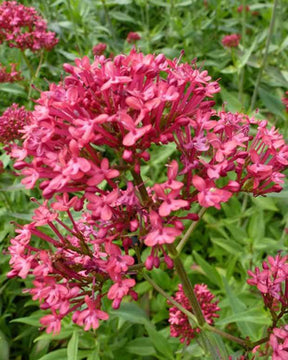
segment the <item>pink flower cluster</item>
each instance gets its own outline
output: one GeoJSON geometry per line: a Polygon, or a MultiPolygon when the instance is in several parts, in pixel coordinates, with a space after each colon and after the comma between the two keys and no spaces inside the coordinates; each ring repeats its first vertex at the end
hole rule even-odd
{"type": "Polygon", "coordinates": [[[16,104],[13,105],[6,109],[0,118],[0,143],[7,144],[11,142],[21,138],[23,136],[22,131],[25,125],[27,125],[31,120],[31,112],[25,110],[24,106],[20,107],[16,104]]]}
{"type": "Polygon", "coordinates": [[[107,47],[108,46],[104,43],[99,43],[93,47],[92,51],[94,56],[98,56],[104,54],[105,51],[107,47]]]}
{"type": "MultiPolygon", "coordinates": [[[[288,256],[282,256],[279,254],[275,257],[268,256],[268,262],[263,262],[262,266],[263,270],[261,271],[257,266],[254,273],[249,270],[248,273],[251,278],[246,281],[250,285],[257,286],[258,290],[260,291],[264,301],[265,306],[274,314],[273,319],[276,327],[277,323],[288,310],[288,256]]],[[[288,360],[288,328],[286,324],[283,328],[274,328],[270,336],[269,342],[267,345],[263,354],[267,354],[270,345],[273,351],[272,360],[288,360]]],[[[256,350],[261,352],[260,347],[256,347],[254,353],[256,350]]]]}
{"type": "Polygon", "coordinates": [[[10,65],[10,69],[9,69],[1,64],[0,65],[0,83],[4,83],[7,82],[12,83],[17,81],[21,81],[23,78],[21,74],[21,71],[17,71],[16,66],[16,64],[12,63],[10,65]]]}
{"type": "MultiPolygon", "coordinates": [[[[174,306],[169,308],[169,314],[170,332],[172,337],[179,337],[181,342],[184,343],[184,342],[188,345],[192,339],[196,337],[201,330],[197,327],[192,328],[187,316],[176,307],[174,306]]],[[[203,284],[196,284],[194,287],[194,291],[200,306],[205,319],[208,324],[213,325],[214,321],[213,317],[218,319],[219,315],[215,313],[221,309],[217,305],[219,301],[213,301],[214,295],[208,290],[207,285],[203,284]]],[[[189,301],[184,292],[181,283],[179,289],[176,293],[174,299],[186,309],[191,312],[193,312],[189,301]]]]}
{"type": "Polygon", "coordinates": [[[15,1],[4,1],[0,6],[0,43],[6,42],[11,47],[18,48],[22,50],[29,49],[33,51],[37,51],[41,49],[50,50],[58,43],[58,40],[55,36],[55,32],[47,32],[47,25],[44,19],[38,15],[34,7],[27,7],[15,1]]]}
{"type": "Polygon", "coordinates": [[[262,271],[257,267],[255,268],[255,272],[248,270],[248,273],[251,278],[246,281],[250,285],[256,286],[261,293],[266,307],[274,311],[280,310],[283,311],[288,308],[288,255],[282,257],[279,253],[275,258],[268,256],[268,262],[264,261],[262,265],[263,269],[262,271]]]}
{"type": "Polygon", "coordinates": [[[19,276],[25,278],[32,273],[35,279],[33,283],[34,287],[28,290],[34,300],[39,300],[41,309],[50,309],[53,314],[44,316],[40,321],[47,328],[47,332],[58,333],[61,328],[61,321],[68,313],[73,313],[72,321],[86,329],[96,329],[99,325],[99,319],[108,319],[108,314],[100,309],[101,305],[101,298],[105,295],[113,301],[112,307],[118,308],[124,295],[130,295],[137,300],[137,294],[131,289],[135,284],[135,280],[127,278],[128,269],[134,262],[134,258],[126,253],[122,254],[119,246],[113,243],[114,238],[108,234],[108,229],[98,228],[90,213],[84,212],[75,219],[75,211],[82,209],[82,202],[75,196],[70,199],[67,193],[56,197],[50,208],[46,201],[35,209],[32,223],[16,228],[17,236],[12,240],[9,249],[11,256],[10,264],[12,268],[7,277],[19,276]],[[32,243],[33,235],[44,242],[43,248],[35,248],[32,243]],[[49,227],[55,236],[49,235],[42,230],[43,225],[49,227]],[[107,288],[107,282],[110,278],[115,283],[107,288]]]}
{"type": "Polygon", "coordinates": [[[272,360],[287,360],[288,358],[288,325],[283,326],[285,327],[279,328],[275,328],[274,327],[273,332],[270,336],[269,344],[272,348],[273,349],[272,360]]]}
{"type": "Polygon", "coordinates": [[[227,35],[222,38],[222,42],[223,46],[231,48],[232,47],[238,47],[241,37],[241,35],[239,34],[230,34],[232,35],[227,35]]]}
{"type": "Polygon", "coordinates": [[[141,37],[137,32],[129,32],[127,36],[126,41],[129,43],[135,43],[142,38],[141,37]]]}
{"type": "MultiPolygon", "coordinates": [[[[30,122],[24,128],[23,145],[11,145],[11,156],[16,160],[14,165],[23,177],[22,182],[29,190],[38,184],[46,201],[36,210],[32,223],[19,230],[10,247],[12,269],[9,275],[25,277],[29,274],[35,275],[34,289],[30,290],[34,298],[40,300],[44,309],[50,308],[55,319],[53,331],[59,329],[61,319],[70,312],[74,312],[73,321],[87,328],[80,313],[85,305],[89,311],[91,302],[96,303],[100,312],[101,299],[104,295],[113,301],[113,305],[116,309],[125,295],[135,297],[133,271],[135,248],[141,253],[144,244],[152,249],[145,262],[147,270],[159,266],[161,253],[169,269],[174,263],[167,253],[166,244],[171,244],[184,230],[183,220],[197,220],[198,216],[190,211],[192,204],[218,208],[234,194],[243,191],[259,195],[281,190],[284,176],[281,172],[288,166],[288,147],[275,128],[268,129],[267,121],[258,121],[245,115],[214,111],[211,97],[220,90],[218,83],[211,80],[207,73],[196,68],[195,64],[180,63],[180,59],[169,60],[163,55],[141,54],[132,49],[131,54],[115,56],[113,60],[97,55],[92,65],[87,57],[75,60],[76,66],[64,63],[64,69],[68,74],[60,84],[51,84],[49,90],[41,93],[30,122]],[[167,165],[167,175],[160,184],[141,179],[141,167],[149,162],[156,146],[163,147],[170,143],[176,144],[176,150],[167,165]],[[48,244],[50,250],[37,249],[30,240],[32,234],[48,244]],[[37,228],[44,225],[54,231],[56,238],[37,228]],[[58,295],[50,299],[52,287],[58,295]],[[21,236],[24,231],[30,236],[21,236]]],[[[89,318],[89,324],[97,324],[89,318]]]]}

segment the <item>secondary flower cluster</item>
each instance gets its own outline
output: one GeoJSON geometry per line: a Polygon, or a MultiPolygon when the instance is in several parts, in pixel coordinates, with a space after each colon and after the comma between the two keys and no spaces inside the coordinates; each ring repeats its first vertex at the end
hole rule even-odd
{"type": "MultiPolygon", "coordinates": [[[[197,327],[191,327],[188,317],[177,308],[174,306],[169,308],[169,314],[170,332],[172,337],[179,337],[181,342],[184,343],[184,342],[188,345],[191,341],[201,330],[197,327]]],[[[200,306],[203,314],[206,321],[209,325],[213,325],[214,321],[213,317],[218,319],[219,315],[215,313],[221,309],[217,306],[219,301],[214,301],[214,295],[208,290],[207,285],[203,284],[196,284],[194,287],[194,291],[200,306]]],[[[189,301],[184,292],[181,283],[178,290],[173,298],[187,310],[193,312],[189,301]]]]}
{"type": "Polygon", "coordinates": [[[272,360],[287,360],[288,358],[288,327],[286,324],[284,327],[280,328],[275,328],[274,327],[273,332],[270,336],[269,344],[272,348],[273,349],[272,360]]]}
{"type": "Polygon", "coordinates": [[[238,47],[241,37],[241,35],[239,34],[230,34],[232,35],[227,35],[222,38],[222,42],[223,46],[231,48],[232,47],[238,47]]]}
{"type": "Polygon", "coordinates": [[[132,43],[132,44],[137,42],[137,41],[141,39],[141,36],[136,32],[129,32],[127,36],[126,40],[128,43],[132,43]]]}
{"type": "MultiPolygon", "coordinates": [[[[273,318],[274,322],[276,319],[275,325],[288,310],[288,256],[282,256],[279,254],[275,257],[268,256],[268,262],[263,262],[262,266],[263,270],[261,271],[257,266],[254,273],[249,270],[248,273],[251,278],[247,280],[248,284],[256,286],[261,293],[266,307],[274,314],[273,318]]],[[[288,328],[286,324],[284,327],[278,328],[273,328],[269,341],[263,352],[263,356],[269,352],[269,344],[273,352],[272,359],[275,360],[283,360],[288,359],[288,328]]],[[[260,355],[261,353],[261,349],[257,347],[260,355]]]]}
{"type": "Polygon", "coordinates": [[[288,307],[288,256],[281,257],[279,253],[275,258],[268,256],[268,262],[264,261],[262,265],[263,269],[262,271],[257,267],[255,268],[255,272],[248,270],[248,274],[252,278],[247,280],[247,284],[257,286],[258,290],[260,291],[264,301],[265,306],[273,311],[285,311],[288,307]]]}
{"type": "Polygon", "coordinates": [[[99,43],[93,47],[92,51],[94,56],[96,56],[103,55],[107,47],[108,46],[104,43],[99,43]]]}
{"type": "Polygon", "coordinates": [[[17,71],[16,66],[16,64],[12,63],[10,65],[10,69],[9,69],[1,64],[0,65],[0,83],[4,83],[7,82],[12,83],[17,81],[21,81],[23,78],[21,74],[21,71],[17,71]]]}
{"type": "Polygon", "coordinates": [[[47,25],[44,19],[38,15],[34,7],[27,7],[15,1],[4,1],[0,6],[0,43],[6,42],[11,47],[18,48],[22,50],[29,49],[33,51],[37,51],[41,49],[50,50],[58,43],[58,39],[55,37],[55,33],[47,31],[47,25]]]}
{"type": "Polygon", "coordinates": [[[24,135],[20,132],[23,130],[24,126],[28,124],[31,120],[31,112],[25,110],[24,106],[20,107],[16,104],[11,104],[13,105],[6,109],[0,118],[0,143],[7,144],[21,138],[24,135]]]}
{"type": "MultiPolygon", "coordinates": [[[[169,60],[163,55],[141,54],[132,49],[131,54],[114,56],[113,60],[97,55],[92,65],[87,57],[76,60],[76,67],[66,63],[63,68],[68,74],[60,84],[51,84],[49,90],[41,93],[30,122],[23,129],[23,145],[11,145],[11,156],[16,159],[15,167],[23,177],[22,183],[29,189],[34,188],[38,182],[44,198],[51,199],[52,211],[47,199],[37,210],[33,222],[19,230],[19,235],[14,238],[10,249],[12,270],[10,276],[26,276],[32,273],[36,278],[34,288],[30,290],[34,297],[41,300],[43,309],[50,308],[55,319],[54,327],[49,330],[58,332],[61,320],[68,312],[74,312],[73,321],[88,328],[81,310],[92,316],[86,321],[96,327],[98,318],[105,318],[104,313],[89,314],[93,307],[100,311],[101,299],[107,292],[116,309],[125,295],[137,296],[132,289],[135,284],[133,269],[135,250],[140,257],[144,244],[152,249],[148,258],[142,258],[149,270],[160,265],[161,253],[168,268],[174,266],[165,246],[174,242],[184,229],[183,220],[198,220],[198,215],[191,213],[191,205],[218,208],[234,194],[243,191],[258,195],[281,190],[283,179],[282,171],[288,166],[288,147],[275,128],[269,129],[266,121],[258,121],[245,115],[214,111],[211,97],[220,90],[218,83],[211,80],[207,73],[196,68],[195,64],[180,63],[180,59],[169,60]],[[152,161],[155,147],[175,143],[175,150],[171,159],[163,164],[161,182],[153,182],[149,177],[142,179],[142,167],[152,161]],[[31,235],[41,238],[49,248],[36,248],[30,240],[31,235]],[[56,238],[52,237],[37,228],[44,225],[54,231],[56,238]],[[53,287],[58,295],[51,300],[49,296],[53,287]],[[63,219],[59,212],[66,212],[70,223],[63,219]],[[21,236],[24,230],[29,232],[29,239],[21,236]],[[75,219],[75,210],[83,213],[75,219]]],[[[42,323],[49,324],[50,318],[42,323]]]]}

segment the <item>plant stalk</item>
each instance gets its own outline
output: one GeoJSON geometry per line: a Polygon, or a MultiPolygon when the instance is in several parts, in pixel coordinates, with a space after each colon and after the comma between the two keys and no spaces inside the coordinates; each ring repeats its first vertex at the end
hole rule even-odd
{"type": "Polygon", "coordinates": [[[188,229],[178,244],[176,249],[178,253],[182,253],[181,252],[189,238],[192,233],[201,219],[205,213],[207,209],[208,208],[202,208],[198,214],[199,218],[198,220],[193,222],[188,229]]]}
{"type": "Polygon", "coordinates": [[[193,289],[192,285],[184,268],[183,264],[180,258],[179,259],[179,254],[174,244],[167,244],[167,247],[169,251],[169,253],[172,257],[174,261],[175,268],[182,284],[183,288],[184,291],[187,297],[192,308],[192,310],[197,319],[198,322],[201,328],[205,323],[206,322],[196,296],[193,289]]]}
{"type": "Polygon", "coordinates": [[[268,53],[272,36],[276,17],[276,13],[278,2],[278,0],[274,0],[273,10],[272,12],[272,16],[269,27],[268,34],[266,41],[265,50],[263,59],[261,67],[260,67],[256,81],[254,90],[251,102],[251,107],[250,105],[251,110],[253,110],[255,106],[256,101],[259,87],[263,72],[266,66],[267,61],[268,57],[268,53]]]}

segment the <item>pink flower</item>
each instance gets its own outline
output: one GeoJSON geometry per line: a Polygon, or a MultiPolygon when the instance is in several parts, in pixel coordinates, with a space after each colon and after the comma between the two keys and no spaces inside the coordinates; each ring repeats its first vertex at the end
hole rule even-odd
{"type": "Polygon", "coordinates": [[[1,42],[7,42],[9,46],[18,48],[22,50],[29,49],[32,51],[37,51],[41,49],[50,50],[58,43],[58,39],[55,38],[55,33],[47,31],[47,24],[37,13],[34,7],[27,7],[15,1],[4,1],[0,7],[0,14],[1,42]]]}
{"type": "Polygon", "coordinates": [[[284,327],[280,328],[274,328],[273,331],[270,336],[269,343],[273,350],[272,359],[273,360],[288,360],[288,328],[286,324],[284,327]]]}
{"type": "Polygon", "coordinates": [[[173,243],[175,241],[176,237],[180,235],[182,231],[174,226],[170,227],[171,226],[164,226],[160,217],[156,212],[152,211],[150,213],[151,230],[146,236],[144,241],[147,246],[153,246],[173,243]]]}
{"type": "Polygon", "coordinates": [[[54,312],[53,314],[47,315],[41,318],[40,321],[41,324],[46,327],[47,334],[48,333],[53,333],[53,335],[59,334],[61,330],[61,317],[60,317],[54,312]]]}
{"type": "Polygon", "coordinates": [[[218,209],[220,209],[220,203],[223,202],[227,202],[230,198],[232,195],[232,193],[226,190],[221,189],[217,188],[213,182],[209,180],[205,180],[201,178],[197,175],[195,175],[192,180],[192,182],[194,186],[199,192],[197,196],[200,205],[204,207],[210,207],[212,206],[218,209]]]}
{"type": "Polygon", "coordinates": [[[182,208],[189,206],[189,202],[185,200],[179,199],[175,199],[179,196],[180,190],[173,190],[168,193],[165,193],[163,185],[155,184],[153,188],[158,199],[164,200],[160,206],[159,209],[159,215],[163,217],[168,216],[172,211],[176,211],[182,208]]]}
{"type": "Polygon", "coordinates": [[[137,32],[129,32],[127,36],[126,41],[129,43],[134,43],[142,38],[141,37],[137,32]]]}
{"type": "Polygon", "coordinates": [[[94,56],[102,55],[105,51],[107,47],[108,46],[104,43],[99,43],[93,47],[92,51],[94,56]]]}
{"type": "Polygon", "coordinates": [[[232,35],[227,35],[222,38],[222,42],[223,46],[228,47],[238,47],[241,37],[241,35],[237,34],[230,34],[232,35]]]}
{"type": "Polygon", "coordinates": [[[24,107],[20,107],[16,104],[13,105],[6,109],[0,118],[0,142],[6,144],[22,137],[23,136],[22,131],[25,125],[31,121],[31,111],[26,111],[24,107]]]}
{"type": "Polygon", "coordinates": [[[99,326],[99,320],[107,320],[109,317],[109,315],[103,311],[98,309],[97,306],[98,306],[97,301],[93,300],[87,295],[85,297],[85,302],[88,308],[84,310],[81,311],[79,310],[74,313],[72,319],[76,324],[80,326],[84,326],[84,330],[87,331],[91,329],[97,329],[99,326]]]}
{"type": "Polygon", "coordinates": [[[3,83],[7,82],[12,83],[17,81],[21,81],[23,78],[21,72],[16,70],[16,64],[12,63],[10,65],[10,71],[4,66],[0,63],[0,83],[3,83]]]}
{"type": "Polygon", "coordinates": [[[119,308],[122,298],[130,293],[130,288],[134,287],[136,283],[134,279],[124,279],[112,285],[109,290],[107,295],[108,299],[114,300],[113,301],[112,305],[114,309],[115,309],[119,308]]]}
{"type": "Polygon", "coordinates": [[[263,262],[262,266],[264,270],[260,270],[257,266],[255,269],[255,273],[248,269],[248,274],[251,278],[247,280],[248,285],[257,286],[258,290],[261,292],[265,305],[266,306],[271,309],[277,304],[288,307],[287,291],[286,290],[288,283],[288,267],[287,256],[282,256],[279,254],[274,258],[270,256],[268,258],[268,262],[263,262]]]}

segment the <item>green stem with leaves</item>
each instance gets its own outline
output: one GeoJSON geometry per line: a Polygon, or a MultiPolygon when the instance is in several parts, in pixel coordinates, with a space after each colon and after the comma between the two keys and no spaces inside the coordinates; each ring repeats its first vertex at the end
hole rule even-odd
{"type": "Polygon", "coordinates": [[[274,0],[272,15],[269,27],[268,34],[266,41],[264,56],[263,58],[261,67],[260,67],[256,81],[254,90],[251,102],[251,107],[250,105],[251,110],[253,110],[255,106],[256,101],[259,87],[261,80],[263,72],[266,66],[270,44],[273,32],[276,16],[277,7],[278,3],[278,0],[274,0]]]}
{"type": "MultiPolygon", "coordinates": [[[[242,29],[241,36],[241,41],[244,48],[245,50],[246,36],[246,0],[242,0],[242,8],[241,25],[242,29]]],[[[245,74],[245,65],[241,68],[239,78],[239,93],[238,98],[242,105],[243,107],[243,89],[245,74]]]]}

